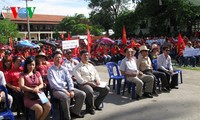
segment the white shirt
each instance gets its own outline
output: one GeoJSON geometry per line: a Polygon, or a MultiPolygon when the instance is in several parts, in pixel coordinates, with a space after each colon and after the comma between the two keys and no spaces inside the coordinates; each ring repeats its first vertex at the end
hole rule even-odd
{"type": "Polygon", "coordinates": [[[5,78],[4,75],[4,74],[1,70],[0,73],[0,85],[4,85],[5,87],[6,83],[5,78]]]}
{"type": "Polygon", "coordinates": [[[72,59],[71,60],[71,61],[67,59],[63,62],[62,66],[66,67],[72,77],[73,75],[73,68],[80,62],[78,60],[72,59]]]}
{"type": "Polygon", "coordinates": [[[136,60],[133,58],[132,57],[129,61],[129,59],[125,57],[122,61],[120,66],[120,70],[125,72],[128,73],[137,73],[138,71],[137,65],[136,64],[136,60]]]}
{"type": "Polygon", "coordinates": [[[172,70],[173,70],[171,59],[171,58],[168,54],[167,59],[164,54],[160,54],[157,59],[158,69],[161,69],[165,71],[172,70]]]}
{"type": "Polygon", "coordinates": [[[100,78],[98,73],[94,66],[90,63],[85,64],[81,62],[73,69],[73,73],[76,79],[79,84],[84,84],[88,82],[94,82],[95,80],[99,80],[100,82],[100,78]]]}
{"type": "Polygon", "coordinates": [[[188,45],[186,46],[184,51],[194,49],[191,45],[190,48],[188,45]]]}

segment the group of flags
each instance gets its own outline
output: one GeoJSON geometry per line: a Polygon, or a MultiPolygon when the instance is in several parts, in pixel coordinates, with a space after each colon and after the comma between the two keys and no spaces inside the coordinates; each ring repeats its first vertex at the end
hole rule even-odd
{"type": "MultiPolygon", "coordinates": [[[[68,36],[67,40],[71,40],[70,32],[69,34],[68,32],[68,36]]],[[[61,35],[61,38],[64,39],[65,39],[64,36],[64,31],[61,35]]]]}
{"type": "MultiPolygon", "coordinates": [[[[185,46],[186,48],[185,43],[180,33],[179,32],[178,39],[177,48],[178,54],[181,54],[185,48],[185,46]]],[[[91,51],[92,41],[92,40],[89,29],[87,29],[87,48],[89,53],[91,51]]],[[[124,25],[123,27],[122,30],[122,44],[127,44],[126,30],[124,25]]],[[[79,55],[79,50],[77,46],[75,47],[73,52],[75,56],[79,55]]],[[[131,48],[139,45],[136,43],[135,44],[135,40],[132,40],[129,46],[129,48],[130,46],[131,48]]],[[[13,48],[13,42],[12,37],[11,35],[9,41],[11,48],[13,48]]],[[[68,36],[67,40],[71,40],[70,32],[69,34],[68,32],[68,36]]],[[[61,36],[62,39],[64,39],[64,33],[62,33],[61,36]]],[[[197,33],[194,34],[197,36],[197,33]]]]}

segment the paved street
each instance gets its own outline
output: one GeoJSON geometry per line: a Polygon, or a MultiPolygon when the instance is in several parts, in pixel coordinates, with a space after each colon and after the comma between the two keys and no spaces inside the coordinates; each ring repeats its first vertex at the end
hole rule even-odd
{"type": "MultiPolygon", "coordinates": [[[[200,73],[196,71],[184,70],[183,71],[183,84],[179,84],[179,88],[178,90],[174,89],[169,93],[163,93],[158,95],[160,96],[149,99],[144,99],[137,101],[132,100],[131,101],[130,96],[131,95],[126,92],[125,96],[115,94],[117,93],[111,89],[111,91],[109,95],[104,102],[104,107],[103,111],[99,112],[97,111],[95,115],[91,115],[87,114],[84,119],[85,120],[140,120],[199,120],[200,116],[199,112],[200,110],[200,79],[199,75],[200,73]]],[[[107,70],[105,66],[98,66],[96,67],[104,81],[108,81],[108,77],[107,70]]]]}
{"type": "MultiPolygon", "coordinates": [[[[111,90],[109,94],[104,102],[104,106],[103,111],[96,111],[95,115],[86,114],[84,119],[75,119],[78,120],[199,120],[200,116],[199,112],[200,110],[200,81],[199,72],[195,71],[185,70],[183,70],[183,84],[179,84],[179,88],[178,90],[174,89],[169,93],[162,93],[157,97],[145,99],[142,99],[138,101],[132,100],[130,99],[130,95],[126,91],[125,96],[115,94],[117,93],[111,89],[111,90]]],[[[108,81],[108,75],[107,70],[105,66],[96,66],[97,69],[103,81],[108,81]]],[[[83,106],[84,110],[85,106],[83,106]]]]}

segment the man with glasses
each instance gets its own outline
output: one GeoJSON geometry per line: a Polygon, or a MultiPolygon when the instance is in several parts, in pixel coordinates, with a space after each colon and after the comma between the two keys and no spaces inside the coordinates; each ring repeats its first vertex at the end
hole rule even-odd
{"type": "Polygon", "coordinates": [[[158,61],[158,71],[164,72],[166,74],[167,80],[169,84],[172,89],[178,89],[178,74],[176,73],[174,73],[172,65],[171,58],[169,55],[170,51],[169,47],[163,47],[163,53],[159,55],[157,59],[158,61]],[[171,77],[171,81],[170,83],[170,79],[171,77]]]}

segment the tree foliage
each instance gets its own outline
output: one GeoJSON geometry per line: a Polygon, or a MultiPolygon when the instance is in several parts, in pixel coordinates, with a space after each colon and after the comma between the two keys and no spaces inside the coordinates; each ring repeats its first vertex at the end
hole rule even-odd
{"type": "Polygon", "coordinates": [[[127,37],[130,37],[134,35],[135,34],[134,32],[139,26],[139,21],[140,21],[138,17],[134,12],[135,11],[128,11],[126,12],[125,12],[119,15],[118,19],[117,19],[115,24],[114,25],[115,37],[120,37],[122,33],[122,29],[123,25],[125,26],[127,33],[127,37]]]}
{"type": "Polygon", "coordinates": [[[66,17],[61,21],[58,29],[64,31],[69,32],[67,33],[71,33],[71,35],[85,35],[87,31],[88,27],[90,30],[91,34],[97,35],[101,35],[101,34],[103,31],[102,27],[101,27],[97,25],[92,25],[88,18],[87,18],[82,14],[75,14],[74,16],[70,17],[66,17]]]}
{"type": "Polygon", "coordinates": [[[10,19],[3,19],[5,20],[0,20],[0,42],[4,43],[8,43],[8,41],[10,37],[11,35],[12,37],[13,38],[18,37],[18,34],[17,25],[9,20],[10,19]]]}
{"type": "Polygon", "coordinates": [[[97,24],[103,26],[104,28],[107,32],[108,34],[108,30],[111,29],[118,18],[119,15],[125,11],[127,11],[128,3],[128,2],[132,0],[85,0],[90,2],[89,3],[88,7],[92,9],[92,11],[90,15],[90,19],[93,24],[97,24]]]}
{"type": "Polygon", "coordinates": [[[173,26],[175,33],[173,34],[177,35],[178,32],[185,31],[185,30],[189,33],[187,34],[191,34],[192,30],[192,26],[196,18],[200,17],[200,7],[195,5],[191,3],[187,0],[162,0],[162,5],[160,5],[158,0],[141,0],[138,4],[135,11],[138,16],[140,16],[140,19],[143,20],[150,20],[150,34],[155,35],[159,35],[166,34],[164,35],[170,34],[170,31],[169,26],[173,26]]]}

